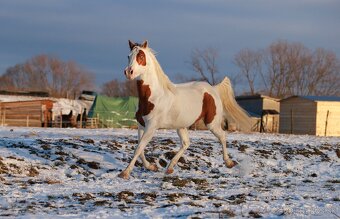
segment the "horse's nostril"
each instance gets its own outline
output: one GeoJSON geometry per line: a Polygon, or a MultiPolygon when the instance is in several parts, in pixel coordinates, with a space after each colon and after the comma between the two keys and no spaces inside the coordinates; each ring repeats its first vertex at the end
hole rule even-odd
{"type": "Polygon", "coordinates": [[[131,68],[130,72],[131,76],[133,74],[133,70],[131,68]]]}

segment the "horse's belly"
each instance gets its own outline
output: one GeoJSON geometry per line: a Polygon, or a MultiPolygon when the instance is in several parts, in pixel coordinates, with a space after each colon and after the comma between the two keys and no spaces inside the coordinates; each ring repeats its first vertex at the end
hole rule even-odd
{"type": "Polygon", "coordinates": [[[175,111],[177,110],[171,111],[170,111],[165,115],[164,116],[161,122],[161,128],[172,128],[176,129],[181,128],[185,128],[190,126],[194,124],[197,119],[199,118],[201,111],[200,109],[186,106],[187,107],[183,107],[181,110],[175,111]]]}

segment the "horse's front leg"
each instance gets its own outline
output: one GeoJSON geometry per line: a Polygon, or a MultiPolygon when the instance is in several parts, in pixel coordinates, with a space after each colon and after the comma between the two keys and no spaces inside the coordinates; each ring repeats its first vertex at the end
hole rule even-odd
{"type": "Polygon", "coordinates": [[[142,153],[144,151],[145,147],[149,142],[153,136],[156,130],[157,129],[152,126],[147,128],[146,129],[139,142],[134,154],[134,156],[127,168],[121,172],[118,176],[125,179],[128,179],[131,172],[138,158],[142,153]]]}
{"type": "Polygon", "coordinates": [[[177,132],[180,138],[181,144],[181,148],[177,153],[172,159],[167,169],[166,173],[169,174],[173,173],[174,171],[174,167],[177,163],[180,158],[188,147],[189,147],[190,143],[190,142],[188,134],[188,130],[185,128],[181,128],[183,129],[178,129],[177,132]]]}
{"type": "MultiPolygon", "coordinates": [[[[158,168],[156,164],[150,164],[150,163],[146,158],[144,153],[144,149],[141,153],[140,157],[142,161],[145,168],[152,171],[158,171],[158,168]]],[[[138,126],[138,141],[140,144],[141,138],[143,136],[144,132],[144,128],[140,126],[138,126]]]]}

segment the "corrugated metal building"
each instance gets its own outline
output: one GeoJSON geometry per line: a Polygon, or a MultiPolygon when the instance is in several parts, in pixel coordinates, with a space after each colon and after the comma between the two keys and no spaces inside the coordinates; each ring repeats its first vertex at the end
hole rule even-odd
{"type": "Polygon", "coordinates": [[[281,100],[280,105],[280,133],[301,134],[306,134],[322,136],[340,136],[340,97],[332,96],[294,96],[281,100]]]}
{"type": "Polygon", "coordinates": [[[279,125],[279,121],[280,103],[278,99],[263,95],[257,94],[256,95],[240,96],[236,97],[236,100],[240,106],[248,112],[250,116],[254,118],[254,126],[253,130],[255,131],[274,132],[278,132],[279,125]],[[262,123],[260,122],[262,117],[262,123]]]}

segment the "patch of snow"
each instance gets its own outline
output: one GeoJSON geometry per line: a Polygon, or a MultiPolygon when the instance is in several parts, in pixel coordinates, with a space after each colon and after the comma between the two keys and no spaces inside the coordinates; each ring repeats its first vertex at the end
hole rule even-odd
{"type": "Polygon", "coordinates": [[[160,172],[150,172],[140,166],[141,162],[134,168],[129,181],[117,177],[121,170],[125,168],[132,157],[137,140],[137,130],[123,129],[76,129],[0,127],[0,217],[44,218],[49,217],[81,218],[85,217],[96,218],[153,218],[176,217],[180,218],[195,217],[209,218],[226,217],[310,217],[335,218],[340,215],[340,162],[335,150],[340,150],[340,137],[325,137],[253,133],[228,133],[228,150],[233,159],[239,163],[232,169],[225,168],[222,156],[222,147],[209,131],[189,131],[191,145],[175,168],[175,172],[170,175],[165,175],[165,166],[170,163],[171,155],[179,149],[179,140],[175,130],[159,130],[146,149],[146,157],[158,166],[160,172]]]}

